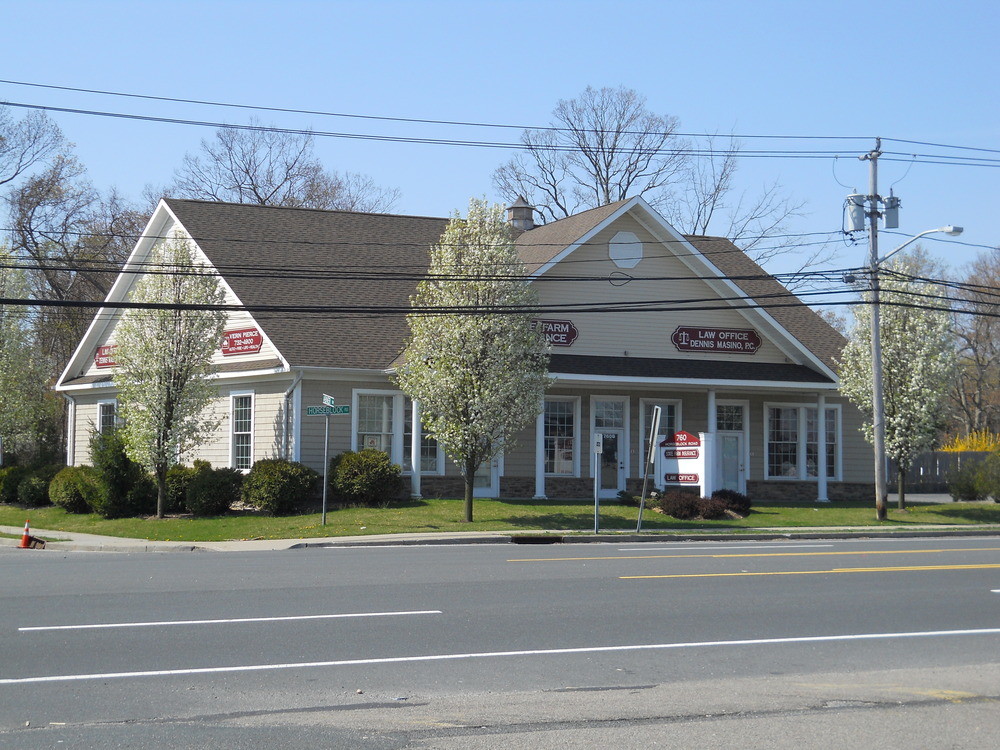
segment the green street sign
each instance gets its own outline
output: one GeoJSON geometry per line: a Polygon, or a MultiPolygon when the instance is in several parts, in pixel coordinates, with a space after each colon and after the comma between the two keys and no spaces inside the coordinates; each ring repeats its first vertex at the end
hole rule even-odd
{"type": "Polygon", "coordinates": [[[308,416],[345,415],[350,414],[350,405],[330,406],[323,405],[325,406],[308,406],[306,410],[307,417],[308,416]]]}
{"type": "Polygon", "coordinates": [[[329,406],[335,406],[335,401],[334,397],[327,394],[322,394],[322,400],[323,404],[329,406]]]}

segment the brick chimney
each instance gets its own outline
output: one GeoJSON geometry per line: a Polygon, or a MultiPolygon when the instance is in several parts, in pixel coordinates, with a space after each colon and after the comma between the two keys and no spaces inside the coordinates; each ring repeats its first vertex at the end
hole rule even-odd
{"type": "Polygon", "coordinates": [[[515,230],[526,231],[533,229],[535,225],[533,217],[534,209],[531,205],[529,205],[524,197],[519,195],[515,203],[507,208],[508,222],[515,230]]]}

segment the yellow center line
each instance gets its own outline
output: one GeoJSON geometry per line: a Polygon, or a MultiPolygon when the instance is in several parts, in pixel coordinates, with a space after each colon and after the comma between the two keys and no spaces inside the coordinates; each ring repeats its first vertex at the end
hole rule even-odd
{"type": "Polygon", "coordinates": [[[729,558],[797,557],[816,556],[864,555],[934,554],[941,553],[1000,551],[1000,547],[985,548],[923,549],[905,550],[835,551],[813,552],[742,553],[698,554],[677,554],[655,555],[574,557],[533,558],[521,559],[508,559],[507,562],[540,562],[573,561],[630,560],[652,559],[729,558]]]}
{"type": "Polygon", "coordinates": [[[1000,569],[1000,564],[982,564],[980,565],[952,565],[930,566],[916,566],[857,568],[841,568],[825,570],[797,571],[746,572],[730,573],[706,573],[620,576],[619,580],[682,578],[731,577],[767,576],[812,575],[843,573],[888,572],[919,571],[949,570],[1000,569]]]}

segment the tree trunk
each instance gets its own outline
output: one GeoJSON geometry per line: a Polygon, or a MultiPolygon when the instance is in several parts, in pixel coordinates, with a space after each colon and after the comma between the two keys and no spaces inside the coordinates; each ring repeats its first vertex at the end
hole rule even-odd
{"type": "Polygon", "coordinates": [[[905,492],[906,471],[901,465],[897,469],[898,510],[906,510],[905,492]]]}
{"type": "Polygon", "coordinates": [[[465,475],[465,495],[464,499],[465,515],[464,521],[470,524],[473,520],[473,499],[475,478],[478,466],[474,465],[472,461],[467,461],[465,475]]]}
{"type": "Polygon", "coordinates": [[[165,516],[165,509],[167,489],[166,488],[166,478],[167,470],[165,466],[163,467],[156,467],[157,497],[157,504],[156,517],[162,520],[165,516]]]}

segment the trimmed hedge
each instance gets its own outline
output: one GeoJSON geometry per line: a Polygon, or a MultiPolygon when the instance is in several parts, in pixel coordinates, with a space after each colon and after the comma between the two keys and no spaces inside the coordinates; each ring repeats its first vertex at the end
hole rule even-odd
{"type": "Polygon", "coordinates": [[[187,511],[198,517],[222,515],[229,511],[232,504],[240,500],[244,476],[238,469],[224,468],[213,469],[208,463],[198,462],[203,464],[195,468],[186,489],[185,506],[187,511]]]}
{"type": "Polygon", "coordinates": [[[392,463],[385,452],[371,449],[367,449],[357,452],[347,451],[331,459],[330,472],[333,495],[344,505],[386,507],[399,500],[405,488],[399,466],[392,463]]]}
{"type": "Polygon", "coordinates": [[[23,507],[32,508],[45,506],[50,504],[49,491],[49,484],[64,466],[52,464],[38,467],[29,471],[22,479],[17,488],[17,503],[23,507]]]}
{"type": "Polygon", "coordinates": [[[314,493],[320,478],[318,473],[303,464],[282,459],[263,459],[254,463],[250,471],[243,480],[241,495],[243,502],[257,509],[276,515],[289,513],[299,504],[310,499],[314,493]]]}
{"type": "Polygon", "coordinates": [[[100,490],[100,482],[98,474],[94,468],[89,466],[70,466],[64,468],[56,474],[49,485],[48,490],[50,501],[70,513],[87,513],[92,512],[94,502],[100,490]]]}

